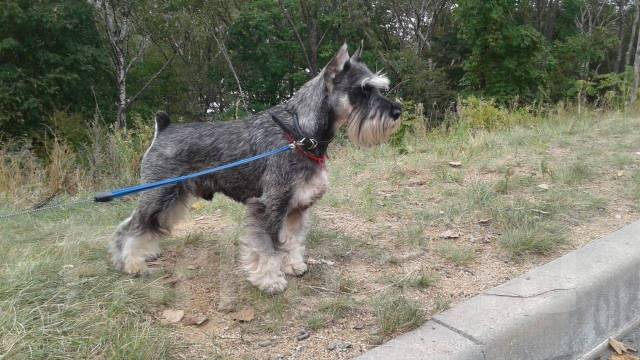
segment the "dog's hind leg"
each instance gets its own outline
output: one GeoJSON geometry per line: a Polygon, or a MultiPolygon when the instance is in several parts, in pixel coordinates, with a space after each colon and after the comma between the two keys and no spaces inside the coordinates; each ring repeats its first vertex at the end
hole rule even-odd
{"type": "Polygon", "coordinates": [[[287,283],[281,268],[281,257],[275,247],[283,220],[287,209],[279,206],[274,206],[272,201],[254,198],[247,201],[247,233],[241,240],[241,263],[249,281],[260,289],[269,293],[275,293],[283,291],[286,287],[287,283]]]}
{"type": "Polygon", "coordinates": [[[304,274],[307,269],[307,264],[304,262],[305,248],[304,242],[309,228],[309,219],[308,210],[304,209],[295,209],[288,214],[285,220],[284,225],[281,230],[279,241],[280,241],[278,249],[282,258],[282,269],[285,274],[298,276],[304,274]]]}
{"type": "Polygon", "coordinates": [[[159,241],[162,236],[168,234],[175,224],[179,222],[188,210],[190,197],[177,187],[170,187],[153,191],[142,195],[138,206],[131,216],[120,224],[117,229],[109,249],[115,267],[119,270],[131,274],[141,274],[147,270],[146,261],[156,258],[160,253],[159,241]]]}

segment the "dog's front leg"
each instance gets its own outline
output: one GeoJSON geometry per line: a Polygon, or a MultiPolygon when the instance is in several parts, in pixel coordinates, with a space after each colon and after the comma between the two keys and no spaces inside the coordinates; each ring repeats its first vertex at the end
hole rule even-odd
{"type": "Polygon", "coordinates": [[[280,241],[278,249],[282,258],[282,268],[285,274],[298,276],[304,274],[307,270],[307,265],[304,260],[305,250],[304,242],[309,228],[308,223],[308,210],[304,209],[295,209],[288,214],[282,227],[279,241],[280,241]]]}
{"type": "Polygon", "coordinates": [[[283,220],[286,214],[288,200],[282,196],[264,196],[259,199],[250,199],[247,203],[247,235],[242,239],[241,258],[243,267],[250,282],[262,290],[271,293],[282,292],[288,284],[281,269],[281,257],[276,250],[276,246],[283,220]]]}

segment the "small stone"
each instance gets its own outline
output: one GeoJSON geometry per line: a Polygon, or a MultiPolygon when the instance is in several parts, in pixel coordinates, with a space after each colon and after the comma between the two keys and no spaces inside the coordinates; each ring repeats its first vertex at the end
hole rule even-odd
{"type": "Polygon", "coordinates": [[[266,347],[270,345],[271,344],[271,340],[263,340],[265,341],[261,341],[256,344],[260,347],[266,347]]]}
{"type": "Polygon", "coordinates": [[[187,267],[188,270],[194,270],[198,268],[194,265],[190,265],[188,266],[187,267]]]}
{"type": "Polygon", "coordinates": [[[362,330],[365,326],[365,324],[363,323],[358,323],[353,326],[353,329],[358,330],[362,330]]]}
{"type": "Polygon", "coordinates": [[[538,187],[539,188],[543,190],[549,190],[550,188],[551,187],[547,184],[543,183],[541,184],[539,184],[538,187]]]}
{"type": "Polygon", "coordinates": [[[352,344],[349,342],[342,342],[337,346],[338,351],[343,352],[347,351],[348,349],[352,348],[352,344]]]}
{"type": "Polygon", "coordinates": [[[339,341],[332,341],[326,346],[327,350],[332,351],[336,349],[338,345],[339,341]]]}
{"type": "Polygon", "coordinates": [[[307,339],[311,336],[310,332],[305,329],[303,329],[299,331],[296,337],[297,341],[302,341],[307,339]]]}
{"type": "Polygon", "coordinates": [[[374,327],[370,329],[369,332],[370,335],[375,335],[379,334],[380,329],[378,327],[374,327]]]}
{"type": "Polygon", "coordinates": [[[199,326],[205,323],[208,319],[206,316],[202,315],[197,316],[195,315],[187,315],[189,316],[185,316],[182,320],[185,325],[192,325],[199,326]]]}

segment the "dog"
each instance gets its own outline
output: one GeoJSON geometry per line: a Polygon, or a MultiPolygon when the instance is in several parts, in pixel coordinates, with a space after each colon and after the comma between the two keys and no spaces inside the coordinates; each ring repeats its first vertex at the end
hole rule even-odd
{"type": "Polygon", "coordinates": [[[153,190],[142,194],[136,209],[118,226],[109,249],[115,268],[130,274],[141,274],[147,271],[146,261],[155,259],[160,253],[159,242],[186,213],[192,201],[201,198],[209,200],[218,192],[246,205],[246,233],[240,240],[240,262],[249,282],[265,292],[274,293],[283,291],[287,285],[285,274],[299,276],[306,272],[305,253],[305,237],[309,228],[309,208],[329,189],[328,172],[324,163],[331,138],[344,126],[349,140],[360,147],[370,147],[388,140],[400,124],[401,106],[380,93],[389,88],[389,80],[384,74],[371,72],[361,59],[361,47],[350,57],[346,42],[320,73],[301,87],[288,101],[242,120],[226,122],[173,124],[166,113],[160,112],[156,114],[154,139],[142,159],[141,178],[144,183],[187,174],[259,154],[290,143],[295,144],[296,149],[232,169],[194,179],[180,184],[153,190]]]}

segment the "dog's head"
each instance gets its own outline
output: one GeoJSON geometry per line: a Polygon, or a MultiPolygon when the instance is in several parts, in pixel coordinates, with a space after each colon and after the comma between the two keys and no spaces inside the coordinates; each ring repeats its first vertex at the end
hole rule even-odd
{"type": "Polygon", "coordinates": [[[389,89],[389,80],[384,74],[372,72],[361,60],[361,48],[350,57],[345,43],[335,56],[322,71],[329,105],[336,119],[336,127],[346,125],[349,139],[359,146],[368,147],[387,141],[392,134],[399,127],[401,110],[401,105],[386,98],[381,92],[389,89]]]}

